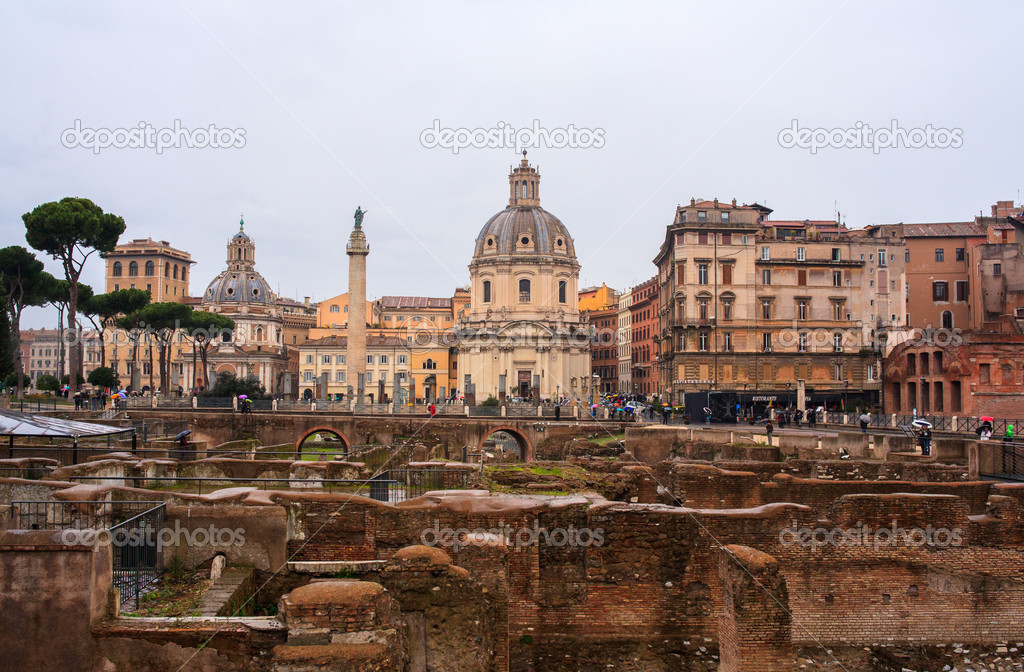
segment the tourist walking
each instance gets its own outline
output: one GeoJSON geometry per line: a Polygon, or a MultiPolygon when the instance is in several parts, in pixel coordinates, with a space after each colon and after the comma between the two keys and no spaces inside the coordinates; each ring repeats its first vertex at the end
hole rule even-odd
{"type": "Polygon", "coordinates": [[[432,402],[428,407],[429,413],[431,418],[435,417],[436,413],[436,408],[435,406],[432,402]]]}
{"type": "Polygon", "coordinates": [[[765,423],[765,425],[767,436],[769,446],[773,445],[772,439],[774,426],[770,420],[765,423]]]}
{"type": "Polygon", "coordinates": [[[560,420],[560,405],[556,404],[554,411],[555,420],[557,421],[560,420]]]}
{"type": "Polygon", "coordinates": [[[918,436],[922,451],[922,455],[926,456],[930,455],[930,446],[932,437],[931,428],[925,426],[920,429],[918,436]]]}
{"type": "Polygon", "coordinates": [[[863,433],[867,433],[867,429],[870,422],[870,416],[866,411],[859,416],[860,426],[863,433]]]}

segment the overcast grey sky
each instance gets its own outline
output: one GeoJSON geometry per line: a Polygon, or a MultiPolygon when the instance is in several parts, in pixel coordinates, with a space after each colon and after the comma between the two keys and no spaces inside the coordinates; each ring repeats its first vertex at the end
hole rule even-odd
{"type": "MultiPolygon", "coordinates": [[[[39,204],[66,196],[84,196],[127,220],[125,239],[153,236],[190,252],[195,262],[190,291],[197,296],[224,265],[225,248],[242,212],[257,247],[257,268],[282,295],[320,299],[346,291],[347,265],[344,248],[357,204],[368,211],[364,224],[370,244],[368,294],[448,295],[467,280],[474,239],[485,221],[508,203],[507,170],[518,158],[511,148],[424,148],[420,134],[437,120],[443,128],[544,127],[600,130],[603,147],[530,147],[529,159],[542,170],[542,205],[564,221],[575,239],[584,283],[627,287],[646,279],[676,205],[694,197],[767,203],[777,219],[829,219],[837,206],[850,227],[902,221],[952,221],[970,218],[1000,199],[1019,199],[1021,141],[1020,2],[798,2],[414,2],[246,3],[187,1],[159,3],[4,2],[0,39],[3,104],[0,108],[0,230],[3,244],[25,244],[21,215],[39,204]],[[231,148],[66,148],[61,134],[78,120],[83,128],[204,128],[244,130],[244,146],[231,148]],[[778,135],[796,120],[802,129],[872,127],[960,130],[957,148],[785,148],[778,135]]],[[[54,326],[55,314],[38,309],[25,314],[24,327],[54,326]]],[[[92,258],[83,280],[102,290],[102,260],[92,258]]]]}

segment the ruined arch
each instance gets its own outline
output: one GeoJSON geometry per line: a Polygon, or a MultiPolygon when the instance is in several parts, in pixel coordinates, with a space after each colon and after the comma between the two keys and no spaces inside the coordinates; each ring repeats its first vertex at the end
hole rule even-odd
{"type": "Polygon", "coordinates": [[[321,426],[307,430],[295,441],[295,452],[297,460],[301,456],[303,443],[315,434],[329,434],[338,438],[342,444],[342,450],[347,453],[351,448],[351,443],[343,432],[333,427],[321,426]]]}
{"type": "Polygon", "coordinates": [[[483,450],[485,441],[493,435],[499,432],[504,432],[512,436],[515,440],[519,449],[519,457],[521,462],[528,462],[533,460],[533,448],[528,437],[520,430],[513,426],[504,425],[492,428],[488,430],[482,435],[477,448],[478,452],[483,450]]]}

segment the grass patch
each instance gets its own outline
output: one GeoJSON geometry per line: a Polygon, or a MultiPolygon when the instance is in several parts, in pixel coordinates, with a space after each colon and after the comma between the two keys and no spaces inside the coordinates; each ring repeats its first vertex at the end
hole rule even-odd
{"type": "Polygon", "coordinates": [[[138,610],[124,613],[123,616],[148,617],[187,617],[200,615],[199,609],[202,595],[213,583],[205,572],[188,571],[186,572],[168,572],[161,576],[153,590],[143,596],[138,610]]]}
{"type": "Polygon", "coordinates": [[[606,435],[599,438],[591,439],[591,442],[601,446],[605,446],[612,443],[618,443],[624,441],[625,437],[625,433],[621,434],[606,435]]]}

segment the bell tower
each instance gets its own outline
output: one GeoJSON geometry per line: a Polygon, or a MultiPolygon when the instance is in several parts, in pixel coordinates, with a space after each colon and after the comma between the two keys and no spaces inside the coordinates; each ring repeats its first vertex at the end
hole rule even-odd
{"type": "Polygon", "coordinates": [[[519,166],[511,167],[509,176],[510,192],[509,207],[539,207],[540,203],[539,189],[540,173],[528,163],[526,149],[522,153],[523,157],[519,166]]]}
{"type": "Polygon", "coordinates": [[[227,261],[228,269],[234,271],[250,271],[254,270],[255,266],[254,256],[255,252],[255,247],[253,242],[249,236],[244,232],[244,219],[240,219],[240,229],[230,241],[227,247],[227,261]]]}

